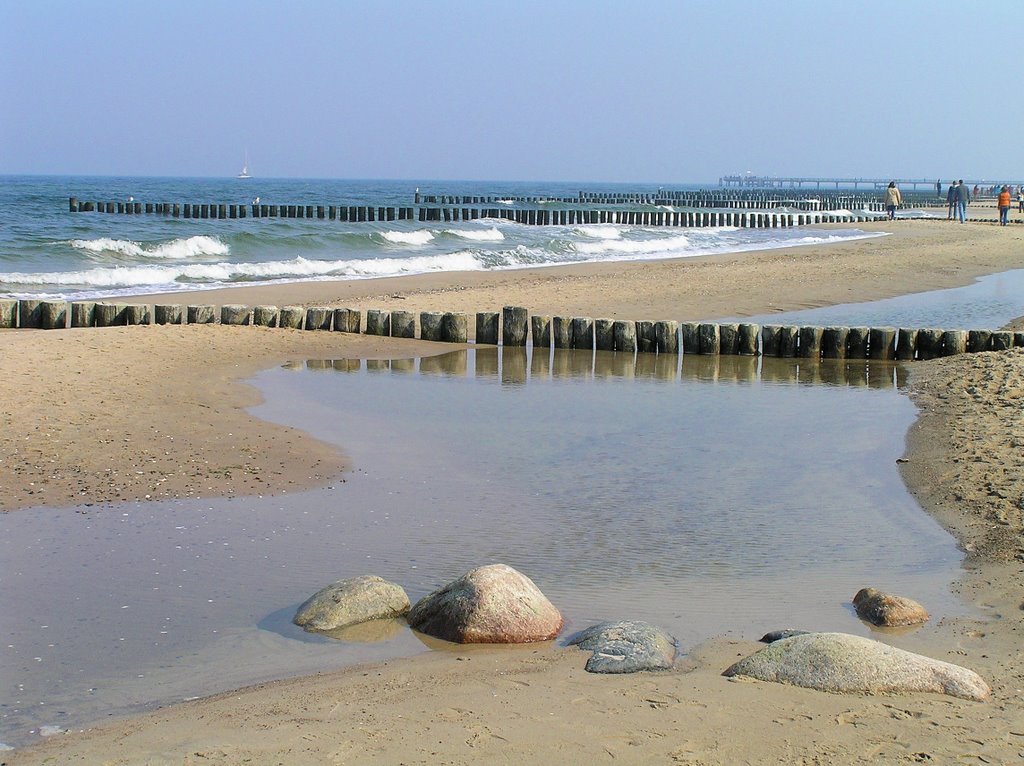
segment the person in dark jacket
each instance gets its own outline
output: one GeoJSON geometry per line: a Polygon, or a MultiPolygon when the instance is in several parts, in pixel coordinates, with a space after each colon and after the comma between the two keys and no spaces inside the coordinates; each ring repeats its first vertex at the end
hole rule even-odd
{"type": "Polygon", "coordinates": [[[957,181],[956,192],[956,202],[959,221],[962,225],[965,221],[967,206],[971,199],[971,195],[970,190],[961,179],[957,181]]]}
{"type": "Polygon", "coordinates": [[[953,220],[955,207],[956,207],[956,183],[951,181],[948,188],[946,196],[947,206],[947,220],[953,220]]]}

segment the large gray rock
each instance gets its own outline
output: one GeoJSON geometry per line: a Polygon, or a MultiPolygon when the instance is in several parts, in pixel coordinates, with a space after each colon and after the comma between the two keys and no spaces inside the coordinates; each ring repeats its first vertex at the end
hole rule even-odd
{"type": "Polygon", "coordinates": [[[673,637],[660,629],[643,621],[619,621],[602,623],[585,629],[571,640],[570,644],[593,652],[585,667],[586,671],[594,673],[632,673],[640,671],[664,670],[672,667],[676,653],[676,643],[673,637]]]}
{"type": "Polygon", "coordinates": [[[917,602],[908,598],[879,591],[873,588],[860,589],[852,601],[860,618],[878,626],[891,627],[916,625],[925,623],[929,618],[928,612],[917,602]]]}
{"type": "Polygon", "coordinates": [[[505,564],[494,564],[474,569],[417,602],[408,615],[409,624],[420,632],[450,641],[462,643],[523,643],[548,640],[557,636],[564,622],[559,612],[528,577],[505,564]]]}
{"type": "Polygon", "coordinates": [[[406,593],[401,587],[376,576],[366,575],[338,581],[320,590],[300,606],[293,619],[294,623],[309,631],[329,631],[373,620],[399,617],[409,610],[410,602],[406,593]]]}
{"type": "Polygon", "coordinates": [[[989,696],[990,688],[980,676],[965,668],[898,649],[873,640],[841,633],[810,633],[777,641],[733,665],[725,671],[724,676],[743,676],[831,692],[875,693],[880,692],[935,692],[971,700],[983,700],[989,696]]]}

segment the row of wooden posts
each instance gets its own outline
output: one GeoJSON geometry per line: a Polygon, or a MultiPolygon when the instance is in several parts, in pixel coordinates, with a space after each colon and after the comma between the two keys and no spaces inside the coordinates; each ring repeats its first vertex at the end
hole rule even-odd
{"type": "Polygon", "coordinates": [[[662,210],[570,209],[561,210],[512,208],[333,206],[316,205],[216,204],[119,202],[80,202],[72,197],[68,202],[72,212],[96,212],[132,215],[146,213],[190,219],[305,218],[336,220],[342,222],[362,222],[416,220],[423,222],[453,222],[493,218],[529,225],[623,224],[641,226],[774,228],[812,225],[830,222],[853,222],[858,219],[855,215],[820,212],[796,213],[775,211],[715,210],[667,211],[662,210]]]}
{"type": "MultiPolygon", "coordinates": [[[[727,323],[630,320],[532,315],[524,307],[504,307],[501,312],[482,312],[475,314],[475,343],[481,345],[526,346],[531,339],[533,347],[669,354],[731,355],[831,359],[913,360],[1024,346],[1024,332],[893,328],[889,327],[829,327],[727,323]]],[[[338,307],[199,305],[47,301],[34,299],[0,300],[0,328],[51,329],[156,324],[204,324],[243,325],[340,332],[457,343],[469,342],[469,314],[463,313],[368,309],[364,321],[360,310],[338,307]]]]}

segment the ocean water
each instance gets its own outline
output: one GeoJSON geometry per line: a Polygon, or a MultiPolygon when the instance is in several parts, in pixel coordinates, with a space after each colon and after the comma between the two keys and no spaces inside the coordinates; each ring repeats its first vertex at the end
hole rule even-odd
{"type": "Polygon", "coordinates": [[[354,180],[37,177],[0,177],[0,296],[87,299],[276,282],[354,279],[432,272],[509,269],[570,263],[673,258],[838,241],[875,235],[856,229],[742,229],[730,227],[691,229],[614,225],[528,226],[494,218],[463,222],[428,222],[406,221],[353,223],[314,219],[251,218],[231,220],[189,219],[159,216],[68,212],[68,197],[84,201],[249,204],[257,197],[265,204],[413,206],[414,194],[494,196],[508,201],[515,196],[573,197],[580,191],[658,191],[635,185],[434,181],[360,181],[354,180]]]}

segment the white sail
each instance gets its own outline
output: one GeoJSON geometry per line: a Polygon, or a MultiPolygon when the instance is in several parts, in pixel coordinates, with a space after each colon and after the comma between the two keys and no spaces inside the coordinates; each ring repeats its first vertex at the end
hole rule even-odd
{"type": "Polygon", "coordinates": [[[248,155],[246,149],[245,157],[242,169],[236,178],[243,179],[248,179],[252,177],[249,172],[248,161],[248,155]]]}

